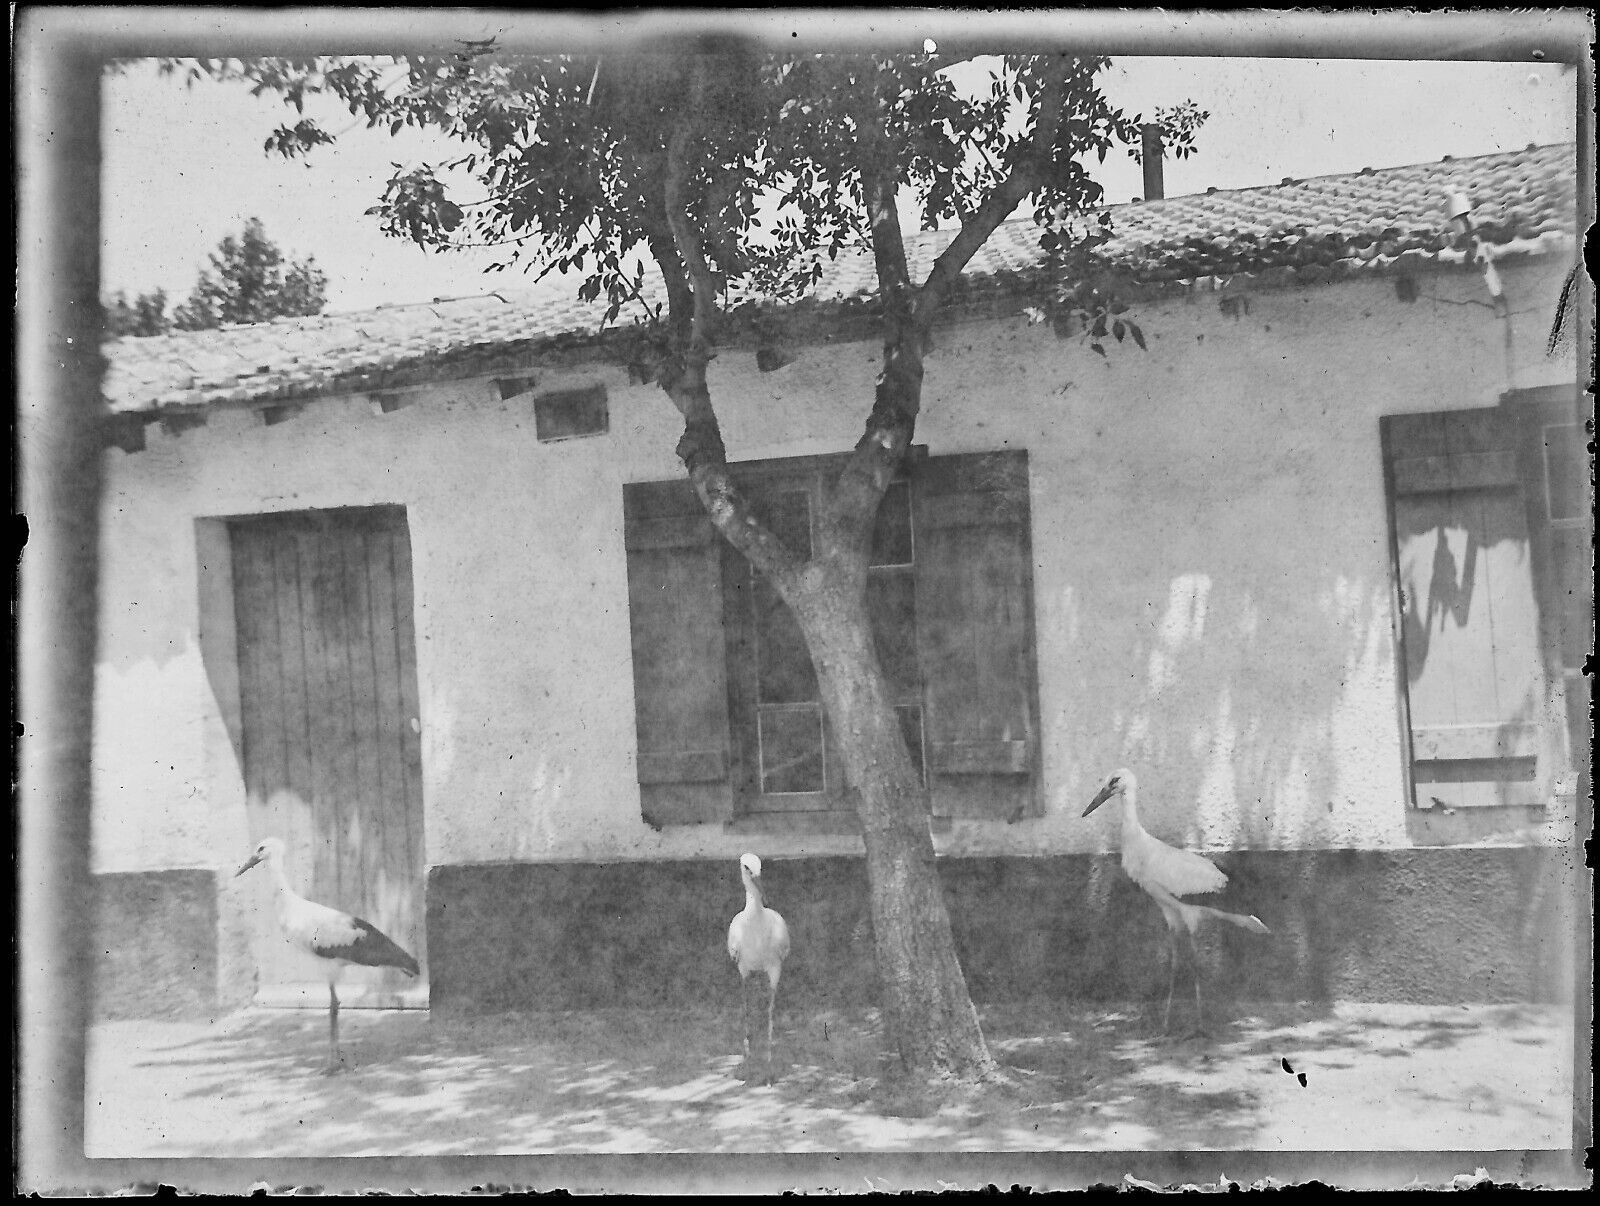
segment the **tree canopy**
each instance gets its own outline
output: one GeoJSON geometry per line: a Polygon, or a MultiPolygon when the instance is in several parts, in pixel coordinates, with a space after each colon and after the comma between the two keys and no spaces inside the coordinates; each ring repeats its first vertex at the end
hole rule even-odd
{"type": "Polygon", "coordinates": [[[120,290],[104,305],[107,334],[113,337],[161,335],[171,330],[200,330],[216,328],[224,324],[262,322],[281,316],[306,316],[321,313],[326,301],[327,278],[311,257],[286,262],[282,251],[268,236],[260,219],[248,218],[240,234],[225,236],[210,257],[210,269],[202,269],[188,299],[168,314],[165,290],[139,294],[130,301],[120,290]]]}
{"type": "Polygon", "coordinates": [[[146,337],[164,334],[172,328],[172,321],[167,309],[169,296],[160,288],[148,293],[141,293],[130,299],[124,291],[118,291],[102,304],[104,326],[107,337],[146,337]]]}
{"type": "MultiPolygon", "coordinates": [[[[258,93],[277,93],[300,114],[266,139],[267,151],[299,157],[335,139],[303,111],[308,95],[330,95],[373,129],[433,129],[460,140],[466,150],[454,159],[396,168],[372,213],[387,233],[433,248],[504,246],[507,259],[491,267],[577,274],[584,300],[607,299],[609,322],[639,297],[643,263],[650,260],[668,277],[693,275],[673,244],[667,190],[686,216],[717,296],[797,297],[821,275],[823,259],[869,242],[869,212],[861,160],[863,134],[871,126],[876,169],[913,195],[923,228],[959,222],[973,231],[962,243],[974,250],[991,228],[1028,199],[1046,251],[1061,254],[1089,245],[1103,230],[1067,232],[1062,219],[1095,208],[1102,194],[1083,163],[1123,145],[1135,156],[1145,121],[1159,125],[1167,154],[1186,156],[1206,115],[1192,104],[1131,116],[1110,105],[1094,81],[1108,59],[1045,54],[953,59],[932,52],[900,55],[776,55],[746,43],[714,41],[647,52],[507,58],[488,43],[466,43],[455,53],[394,59],[289,58],[163,62],[167,72],[245,81],[258,93]],[[673,131],[694,143],[692,162],[670,180],[673,131]],[[710,55],[717,65],[696,88],[697,65],[710,55]],[[459,185],[470,178],[482,195],[463,199],[459,185]]],[[[948,283],[958,254],[932,284],[948,283]]]]}

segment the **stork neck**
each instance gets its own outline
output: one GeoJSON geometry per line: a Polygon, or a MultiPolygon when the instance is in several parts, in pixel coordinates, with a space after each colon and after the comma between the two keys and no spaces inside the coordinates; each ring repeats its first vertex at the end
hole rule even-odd
{"type": "Polygon", "coordinates": [[[265,865],[272,880],[275,890],[280,897],[291,897],[295,896],[280,862],[275,858],[266,860],[265,865]]]}
{"type": "Polygon", "coordinates": [[[1142,830],[1137,808],[1137,786],[1130,784],[1124,788],[1122,803],[1122,829],[1125,836],[1142,830]]]}
{"type": "Polygon", "coordinates": [[[746,896],[746,910],[757,911],[764,907],[764,898],[759,888],[747,873],[742,875],[746,896]]]}

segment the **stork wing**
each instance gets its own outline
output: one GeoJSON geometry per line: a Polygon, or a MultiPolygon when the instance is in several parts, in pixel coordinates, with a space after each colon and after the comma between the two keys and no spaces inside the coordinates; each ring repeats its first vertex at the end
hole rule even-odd
{"type": "Polygon", "coordinates": [[[728,933],[728,952],[731,959],[737,961],[742,940],[742,928],[741,924],[744,914],[740,913],[731,921],[728,933]]]}
{"type": "Polygon", "coordinates": [[[768,909],[768,916],[772,926],[775,950],[780,963],[787,958],[791,948],[789,932],[786,924],[782,917],[774,911],[768,909]]]}
{"type": "Polygon", "coordinates": [[[1219,891],[1227,884],[1227,876],[1208,860],[1198,854],[1171,847],[1152,838],[1138,869],[1129,873],[1141,886],[1148,888],[1153,886],[1175,897],[1219,891]]]}
{"type": "Polygon", "coordinates": [[[313,953],[324,958],[341,959],[351,963],[377,967],[388,966],[398,968],[410,976],[418,976],[420,968],[412,956],[392,940],[364,919],[330,909],[317,919],[308,944],[313,953]]]}

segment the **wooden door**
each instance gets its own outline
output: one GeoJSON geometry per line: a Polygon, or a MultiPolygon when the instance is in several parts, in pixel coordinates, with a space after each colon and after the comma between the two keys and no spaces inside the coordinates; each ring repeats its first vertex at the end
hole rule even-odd
{"type": "MultiPolygon", "coordinates": [[[[376,507],[279,514],[230,522],[247,804],[252,841],[274,834],[286,842],[286,872],[296,892],[365,918],[425,963],[423,810],[409,535],[402,507],[376,507]]],[[[304,996],[311,1004],[326,1004],[326,989],[315,980],[316,966],[276,937],[266,875],[258,876],[256,929],[263,1000],[304,996]]],[[[391,969],[348,968],[341,981],[341,1001],[394,1006],[401,988],[415,1002],[419,985],[391,969]]]]}

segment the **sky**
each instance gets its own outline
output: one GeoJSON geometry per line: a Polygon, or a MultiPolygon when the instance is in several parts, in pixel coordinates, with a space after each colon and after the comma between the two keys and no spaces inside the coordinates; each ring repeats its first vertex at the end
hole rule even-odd
{"type": "MultiPolygon", "coordinates": [[[[394,167],[446,157],[451,149],[442,138],[405,130],[398,138],[363,128],[339,107],[307,108],[341,138],[303,162],[265,156],[261,143],[294,112],[273,97],[252,97],[243,86],[203,82],[189,88],[144,66],[106,80],[102,123],[102,290],[135,293],[161,288],[181,301],[218,242],[252,215],[262,218],[269,236],[292,258],[313,257],[329,277],[329,312],[473,295],[532,282],[514,271],[485,275],[484,266],[505,255],[486,251],[439,254],[383,235],[365,210],[376,204],[394,167]]],[[[1211,115],[1199,133],[1197,154],[1164,165],[1167,196],[1276,183],[1281,180],[1479,155],[1576,139],[1575,73],[1554,64],[1293,59],[1127,58],[1115,60],[1099,79],[1110,101],[1132,114],[1192,99],[1211,115]]],[[[1123,152],[1089,168],[1111,202],[1126,202],[1143,192],[1141,168],[1123,152]]]]}

